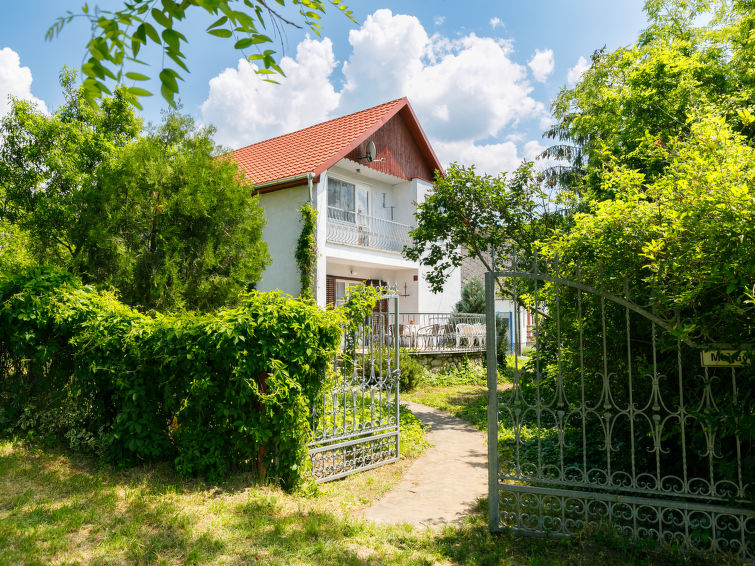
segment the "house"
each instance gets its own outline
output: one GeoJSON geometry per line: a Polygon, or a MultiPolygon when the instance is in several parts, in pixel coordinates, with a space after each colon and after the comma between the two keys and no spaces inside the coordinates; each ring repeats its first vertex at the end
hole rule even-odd
{"type": "Polygon", "coordinates": [[[436,170],[445,174],[407,99],[402,98],[239,149],[232,154],[251,181],[265,211],[267,223],[263,233],[272,259],[256,288],[263,291],[280,290],[296,296],[300,291],[299,274],[294,254],[301,230],[300,207],[310,201],[318,212],[316,234],[318,252],[314,296],[320,306],[342,302],[349,286],[361,283],[397,285],[401,312],[448,313],[460,297],[459,272],[452,275],[442,293],[432,293],[424,278],[424,268],[402,256],[403,246],[410,242],[409,231],[413,226],[416,206],[431,188],[436,170]]]}

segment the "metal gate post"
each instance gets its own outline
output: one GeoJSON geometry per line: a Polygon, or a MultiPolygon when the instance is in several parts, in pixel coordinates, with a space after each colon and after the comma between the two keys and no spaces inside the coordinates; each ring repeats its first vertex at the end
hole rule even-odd
{"type": "MultiPolygon", "coordinates": [[[[394,346],[395,350],[395,364],[396,386],[395,393],[396,415],[396,427],[400,430],[400,352],[399,345],[400,337],[398,332],[399,326],[399,298],[397,295],[394,299],[394,330],[395,342],[394,346]]],[[[400,434],[397,434],[396,441],[396,458],[400,458],[400,434]]]]}
{"type": "Polygon", "coordinates": [[[495,299],[495,272],[486,272],[485,277],[486,317],[486,351],[488,402],[488,492],[489,514],[489,531],[494,532],[499,530],[498,459],[498,410],[497,387],[497,353],[495,299]]]}

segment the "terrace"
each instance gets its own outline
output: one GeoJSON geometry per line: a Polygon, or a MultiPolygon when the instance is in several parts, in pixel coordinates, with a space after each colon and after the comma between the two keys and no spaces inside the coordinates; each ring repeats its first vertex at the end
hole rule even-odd
{"type": "Polygon", "coordinates": [[[443,313],[400,313],[398,329],[399,345],[417,353],[469,353],[485,351],[486,331],[485,314],[443,313]]]}

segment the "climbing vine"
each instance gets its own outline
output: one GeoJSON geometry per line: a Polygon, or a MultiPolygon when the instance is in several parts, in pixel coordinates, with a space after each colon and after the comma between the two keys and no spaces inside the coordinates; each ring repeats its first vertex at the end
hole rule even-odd
{"type": "Polygon", "coordinates": [[[295,257],[300,274],[301,289],[299,297],[312,299],[312,289],[315,283],[315,276],[317,256],[317,251],[315,235],[317,212],[310,203],[305,203],[300,210],[302,225],[302,230],[298,239],[295,257]]]}

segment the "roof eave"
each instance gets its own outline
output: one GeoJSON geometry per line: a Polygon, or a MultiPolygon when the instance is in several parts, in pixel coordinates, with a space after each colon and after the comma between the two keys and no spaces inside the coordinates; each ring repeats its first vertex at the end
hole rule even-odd
{"type": "Polygon", "coordinates": [[[319,175],[311,172],[305,173],[252,185],[252,194],[261,194],[275,191],[281,189],[302,185],[302,181],[307,182],[311,174],[313,183],[319,182],[319,175]]]}

